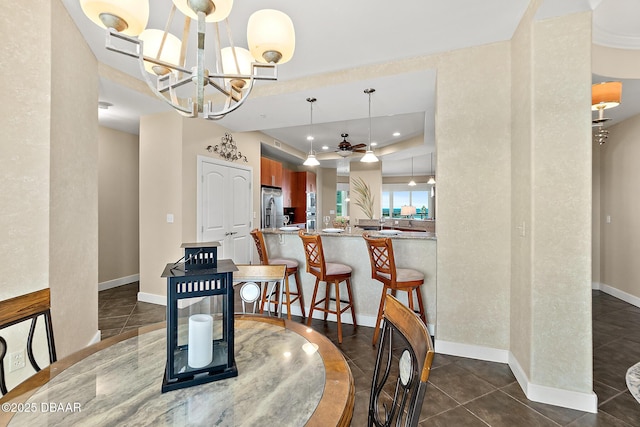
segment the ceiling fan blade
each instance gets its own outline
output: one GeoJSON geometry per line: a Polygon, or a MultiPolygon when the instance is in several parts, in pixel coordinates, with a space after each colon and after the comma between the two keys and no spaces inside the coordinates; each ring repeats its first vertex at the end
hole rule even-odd
{"type": "Polygon", "coordinates": [[[367,144],[361,143],[360,144],[352,145],[352,150],[354,150],[364,148],[368,145],[367,144]]]}
{"type": "Polygon", "coordinates": [[[353,152],[360,153],[366,153],[366,149],[354,149],[353,152]]]}

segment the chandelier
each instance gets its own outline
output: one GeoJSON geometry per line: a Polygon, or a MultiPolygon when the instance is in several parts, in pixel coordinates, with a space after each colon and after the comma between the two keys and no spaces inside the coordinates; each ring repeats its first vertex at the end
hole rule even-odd
{"type": "Polygon", "coordinates": [[[152,91],[184,116],[218,120],[240,107],[248,97],[256,80],[277,80],[277,64],[287,63],[292,57],[295,47],[295,34],[292,20],[282,12],[270,9],[259,10],[250,16],[247,27],[247,41],[250,49],[235,46],[228,20],[234,0],[172,0],[171,9],[164,30],[146,28],[149,16],[149,0],[79,0],[83,11],[96,24],[107,29],[106,49],[138,59],[142,76],[152,91]],[[187,65],[188,37],[192,21],[197,24],[197,49],[195,64],[187,65]],[[181,40],[170,32],[177,9],[184,17],[181,40]],[[213,27],[213,48],[208,46],[206,29],[209,24],[213,27]],[[223,20],[227,39],[224,48],[220,36],[223,20]],[[205,43],[208,53],[214,52],[215,56],[211,62],[205,62],[205,43]]]}

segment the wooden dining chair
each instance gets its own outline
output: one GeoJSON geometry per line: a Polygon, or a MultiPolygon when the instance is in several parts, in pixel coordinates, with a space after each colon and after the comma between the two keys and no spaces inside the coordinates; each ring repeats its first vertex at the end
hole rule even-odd
{"type": "MultiPolygon", "coordinates": [[[[50,289],[46,288],[41,290],[2,301],[0,301],[0,331],[6,328],[31,319],[31,324],[27,340],[26,350],[29,361],[36,372],[41,370],[33,354],[33,342],[37,319],[41,315],[44,319],[44,323],[48,345],[49,359],[50,363],[57,361],[50,309],[50,289]]],[[[7,341],[0,335],[0,391],[3,395],[7,393],[5,377],[5,358],[7,351],[7,341]]]]}
{"type": "Polygon", "coordinates": [[[318,310],[324,312],[324,319],[327,320],[328,314],[335,314],[337,318],[338,336],[338,342],[342,344],[342,326],[341,315],[350,308],[354,327],[357,326],[350,279],[351,278],[352,268],[344,264],[333,262],[326,262],[325,260],[321,236],[317,234],[306,233],[304,230],[300,230],[299,235],[302,240],[306,261],[306,271],[316,277],[313,295],[308,317],[307,324],[311,325],[314,310],[318,310]],[[340,294],[340,283],[345,281],[348,300],[342,300],[340,294]],[[325,296],[321,299],[317,299],[320,282],[325,282],[325,296]],[[331,297],[331,285],[334,284],[335,297],[331,297]],[[331,308],[330,302],[335,302],[335,308],[331,308]]]}
{"type": "MultiPolygon", "coordinates": [[[[302,317],[306,317],[303,293],[299,272],[297,260],[288,258],[276,258],[270,259],[267,251],[263,233],[256,228],[250,232],[254,240],[260,261],[261,265],[276,265],[280,264],[286,266],[286,274],[284,282],[284,295],[285,301],[283,301],[287,308],[287,316],[290,321],[291,318],[291,308],[293,303],[297,301],[300,305],[302,317]],[[289,276],[293,276],[296,283],[295,291],[291,290],[290,285],[289,276]]],[[[279,298],[280,296],[279,287],[275,289],[275,292],[269,292],[265,286],[261,301],[261,314],[264,310],[264,305],[273,303],[277,305],[280,303],[279,298]]]]}
{"type": "Polygon", "coordinates": [[[382,318],[385,301],[385,295],[390,291],[394,297],[397,291],[402,291],[407,292],[409,308],[414,311],[414,303],[413,294],[415,293],[419,308],[418,313],[425,324],[427,323],[420,286],[424,283],[424,274],[416,270],[407,268],[397,268],[393,248],[392,239],[388,237],[373,237],[367,231],[362,235],[366,243],[370,257],[371,271],[372,278],[379,281],[383,284],[383,288],[373,338],[373,345],[376,344],[379,334],[379,328],[382,318]]]}
{"type": "Polygon", "coordinates": [[[415,313],[391,295],[385,295],[384,323],[381,341],[378,349],[370,394],[368,417],[368,427],[394,426],[415,427],[418,423],[433,359],[435,354],[431,338],[425,325],[415,313]]]}
{"type": "MultiPolygon", "coordinates": [[[[280,286],[286,279],[286,265],[236,265],[238,270],[233,273],[233,283],[240,286],[240,295],[242,303],[242,309],[243,313],[247,313],[246,304],[252,304],[252,313],[255,313],[262,295],[261,284],[265,283],[265,290],[271,284],[272,289],[280,286]]],[[[277,305],[276,307],[276,315],[277,313],[277,305]]]]}

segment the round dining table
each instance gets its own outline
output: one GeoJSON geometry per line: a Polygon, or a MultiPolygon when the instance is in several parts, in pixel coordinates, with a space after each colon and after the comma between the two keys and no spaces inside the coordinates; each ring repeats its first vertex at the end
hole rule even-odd
{"type": "Polygon", "coordinates": [[[262,316],[238,315],[235,319],[235,357],[238,373],[236,377],[163,393],[161,389],[166,360],[166,324],[162,323],[140,328],[99,342],[52,364],[17,386],[1,399],[0,425],[21,426],[67,426],[76,425],[107,426],[123,425],[134,426],[246,426],[267,425],[290,426],[349,426],[352,417],[355,393],[353,378],[345,358],[338,348],[325,336],[302,324],[284,319],[262,316]]]}

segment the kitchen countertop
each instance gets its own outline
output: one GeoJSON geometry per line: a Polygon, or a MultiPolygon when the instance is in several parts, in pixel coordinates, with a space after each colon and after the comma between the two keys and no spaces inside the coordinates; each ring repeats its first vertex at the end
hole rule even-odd
{"type": "MultiPolygon", "coordinates": [[[[371,236],[390,237],[394,239],[409,239],[432,240],[437,240],[437,237],[435,233],[427,232],[416,232],[398,231],[398,234],[382,234],[378,231],[372,230],[369,232],[371,236]]],[[[351,227],[351,231],[337,232],[325,232],[321,230],[316,231],[322,236],[341,237],[361,237],[365,230],[357,227],[351,227]]],[[[260,230],[266,234],[282,234],[289,235],[298,233],[298,230],[281,230],[277,228],[268,228],[260,230]]]]}

